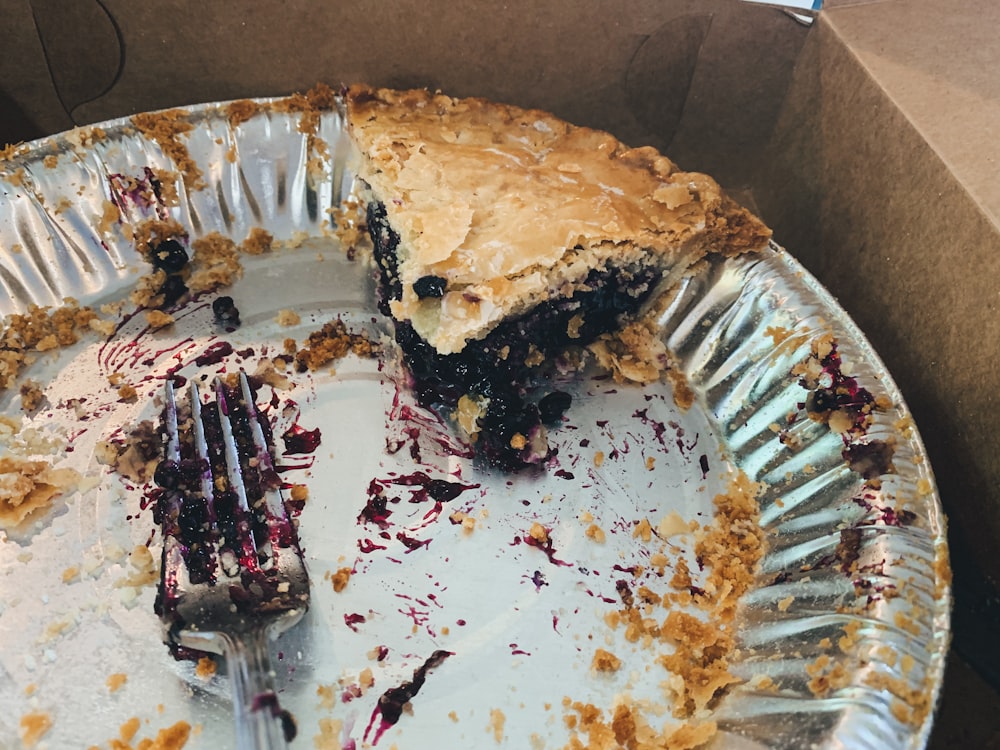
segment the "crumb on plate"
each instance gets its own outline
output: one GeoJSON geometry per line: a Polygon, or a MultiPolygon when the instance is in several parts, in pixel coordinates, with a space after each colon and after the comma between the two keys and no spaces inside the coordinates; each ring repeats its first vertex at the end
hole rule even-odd
{"type": "Polygon", "coordinates": [[[51,715],[43,711],[35,711],[24,714],[20,717],[19,730],[22,746],[27,749],[34,748],[45,734],[51,729],[53,722],[51,715]]]}
{"type": "Polygon", "coordinates": [[[347,586],[352,574],[352,569],[349,567],[342,567],[332,574],[331,578],[334,591],[338,593],[344,590],[347,586]]]}
{"type": "Polygon", "coordinates": [[[288,309],[282,309],[278,311],[276,320],[279,325],[283,327],[289,327],[297,325],[301,322],[301,318],[295,311],[288,309]]]}
{"type": "Polygon", "coordinates": [[[203,680],[210,680],[216,674],[217,668],[217,663],[211,656],[205,655],[198,659],[195,669],[196,676],[203,680]]]}

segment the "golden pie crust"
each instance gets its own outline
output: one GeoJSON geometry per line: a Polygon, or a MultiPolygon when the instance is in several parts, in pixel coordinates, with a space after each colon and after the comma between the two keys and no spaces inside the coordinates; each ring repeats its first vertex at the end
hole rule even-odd
{"type": "Polygon", "coordinates": [[[522,313],[548,298],[572,295],[592,269],[639,264],[660,266],[670,282],[707,253],[734,255],[763,249],[771,233],[759,219],[724,195],[718,184],[705,174],[683,171],[652,147],[630,148],[607,133],[567,123],[547,113],[474,98],[459,99],[421,89],[401,91],[351,85],[345,93],[347,129],[358,151],[357,173],[386,211],[389,223],[400,236],[397,258],[403,297],[390,306],[395,319],[405,321],[442,354],[460,352],[468,341],[484,337],[499,321],[522,313]],[[447,279],[444,297],[419,299],[412,284],[425,275],[447,279]]]}

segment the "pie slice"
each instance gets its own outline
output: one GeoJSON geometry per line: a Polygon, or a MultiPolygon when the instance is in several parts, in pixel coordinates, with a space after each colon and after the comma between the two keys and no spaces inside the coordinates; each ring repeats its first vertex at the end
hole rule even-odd
{"type": "Polygon", "coordinates": [[[569,124],[547,113],[472,98],[460,99],[424,90],[400,91],[353,85],[345,93],[347,128],[359,154],[357,166],[380,278],[382,311],[391,316],[421,403],[445,410],[474,441],[479,456],[508,469],[543,461],[549,454],[544,424],[559,422],[570,397],[545,386],[549,372],[579,365],[589,351],[622,378],[648,382],[663,375],[667,354],[648,323],[666,294],[693,265],[710,254],[729,256],[765,249],[771,233],[757,218],[725,196],[716,182],[704,174],[684,172],[652,147],[628,148],[608,133],[569,124]]]}

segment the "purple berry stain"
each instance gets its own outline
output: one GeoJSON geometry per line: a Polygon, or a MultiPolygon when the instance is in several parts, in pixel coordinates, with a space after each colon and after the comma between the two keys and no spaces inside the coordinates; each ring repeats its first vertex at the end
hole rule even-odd
{"type": "Polygon", "coordinates": [[[344,615],[344,622],[353,632],[358,632],[357,624],[358,625],[366,622],[366,617],[358,613],[350,613],[344,615]]]}
{"type": "Polygon", "coordinates": [[[308,430],[297,424],[294,424],[282,434],[282,438],[285,448],[283,455],[296,454],[307,454],[312,453],[319,447],[321,440],[321,432],[319,428],[308,430]]]}
{"type": "MultiPolygon", "coordinates": [[[[391,487],[398,486],[409,488],[408,504],[429,502],[433,504],[416,525],[407,528],[406,532],[412,532],[433,522],[440,516],[445,503],[453,500],[466,490],[479,488],[479,484],[465,484],[442,479],[435,479],[422,472],[415,472],[410,474],[393,477],[372,479],[367,489],[367,501],[357,517],[357,522],[362,525],[374,524],[382,530],[381,536],[387,539],[392,538],[387,531],[394,523],[390,520],[394,510],[391,506],[401,504],[403,497],[388,494],[391,487]]],[[[427,546],[431,540],[420,540],[401,530],[394,536],[410,551],[427,546]]],[[[385,548],[378,545],[367,549],[362,545],[362,552],[385,548]]]]}
{"type": "Polygon", "coordinates": [[[540,540],[529,534],[525,534],[523,537],[515,535],[514,544],[524,543],[529,546],[542,550],[552,564],[557,566],[572,567],[572,563],[559,559],[555,555],[555,550],[552,539],[546,534],[545,540],[540,540]]]}
{"type": "Polygon", "coordinates": [[[231,344],[225,341],[219,341],[212,344],[201,354],[195,360],[195,364],[200,367],[202,366],[218,364],[226,357],[232,354],[234,350],[231,344]]]}
{"type": "Polygon", "coordinates": [[[397,723],[402,715],[404,706],[414,698],[425,683],[428,673],[454,654],[445,650],[437,650],[419,667],[415,670],[412,679],[385,691],[378,701],[363,735],[362,742],[368,742],[369,735],[374,728],[371,744],[376,745],[384,732],[397,723]]]}

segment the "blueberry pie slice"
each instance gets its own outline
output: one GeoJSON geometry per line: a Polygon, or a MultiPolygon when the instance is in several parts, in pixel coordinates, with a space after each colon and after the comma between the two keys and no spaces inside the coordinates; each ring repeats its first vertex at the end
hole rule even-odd
{"type": "Polygon", "coordinates": [[[421,403],[446,410],[475,442],[477,454],[507,469],[540,462],[549,455],[544,425],[558,420],[570,402],[566,394],[545,389],[547,371],[579,364],[588,350],[622,378],[644,381],[661,377],[666,356],[648,321],[659,301],[694,264],[710,254],[735,255],[766,248],[771,233],[758,219],[726,197],[710,176],[682,171],[652,147],[628,148],[608,133],[568,124],[547,113],[475,99],[459,99],[423,90],[401,91],[354,86],[345,92],[348,131],[358,150],[357,173],[364,187],[369,231],[380,276],[382,310],[391,316],[421,403]]]}

